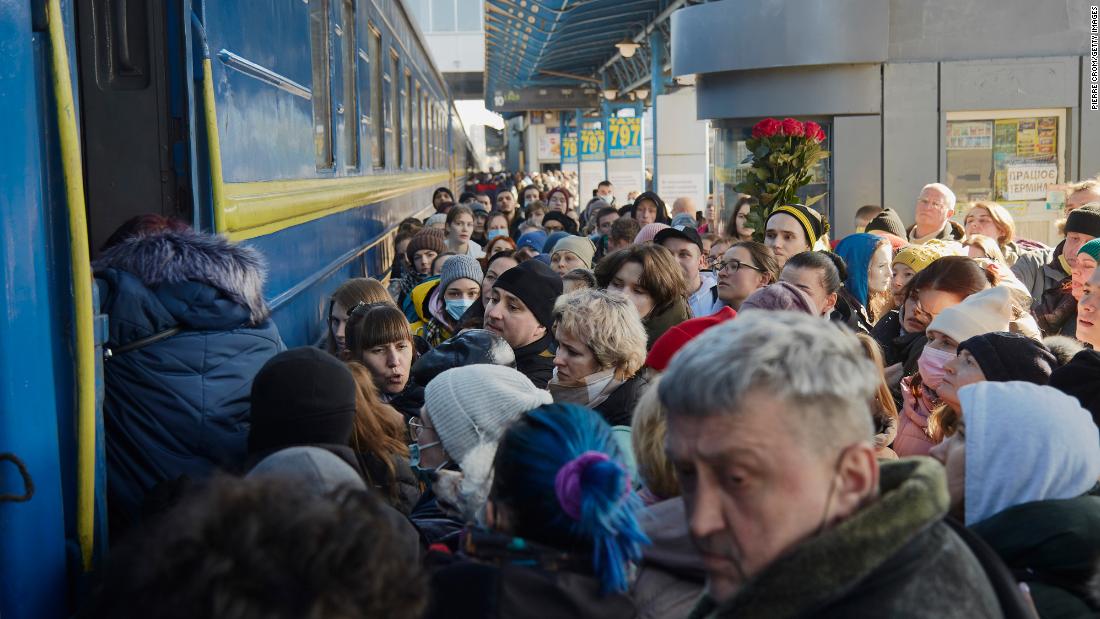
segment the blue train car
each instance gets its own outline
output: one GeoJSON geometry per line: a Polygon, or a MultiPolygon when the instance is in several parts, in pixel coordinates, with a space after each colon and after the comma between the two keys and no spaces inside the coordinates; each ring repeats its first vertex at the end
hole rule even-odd
{"type": "Polygon", "coordinates": [[[268,295],[276,322],[288,346],[316,343],[322,335],[325,299],[342,280],[357,275],[385,276],[393,255],[392,234],[400,219],[430,213],[430,195],[436,186],[462,187],[470,150],[448,90],[400,0],[246,0],[240,1],[0,0],[0,36],[7,57],[0,78],[0,206],[0,279],[0,616],[7,618],[67,616],[106,548],[99,345],[106,326],[91,284],[90,260],[115,227],[136,214],[166,214],[258,247],[269,260],[268,295]]]}

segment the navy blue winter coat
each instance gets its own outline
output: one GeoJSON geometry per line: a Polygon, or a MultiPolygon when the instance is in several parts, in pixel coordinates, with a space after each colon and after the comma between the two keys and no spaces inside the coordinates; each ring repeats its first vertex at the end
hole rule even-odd
{"type": "Polygon", "coordinates": [[[244,464],[249,430],[249,396],[253,377],[270,357],[284,349],[276,326],[268,318],[262,296],[263,264],[257,252],[213,236],[168,233],[132,239],[107,251],[95,266],[103,307],[111,322],[107,346],[113,353],[104,362],[105,384],[104,421],[106,442],[109,516],[112,533],[121,532],[140,518],[143,500],[156,485],[183,477],[200,480],[216,469],[237,470],[244,464]],[[156,341],[126,351],[127,347],[151,337],[156,341]]]}

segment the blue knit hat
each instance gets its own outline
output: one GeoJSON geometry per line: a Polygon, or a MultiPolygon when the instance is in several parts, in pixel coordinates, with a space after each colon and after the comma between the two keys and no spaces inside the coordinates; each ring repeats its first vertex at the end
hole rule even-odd
{"type": "Polygon", "coordinates": [[[540,230],[534,230],[521,235],[517,241],[516,245],[517,249],[524,247],[529,247],[542,254],[542,249],[547,239],[547,232],[540,230]]]}

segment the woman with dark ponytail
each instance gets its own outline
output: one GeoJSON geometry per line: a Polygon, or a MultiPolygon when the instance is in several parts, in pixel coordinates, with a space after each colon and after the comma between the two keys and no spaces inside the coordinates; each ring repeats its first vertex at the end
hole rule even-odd
{"type": "Polygon", "coordinates": [[[472,529],[464,539],[463,552],[472,560],[453,564],[437,572],[433,578],[433,601],[427,617],[455,617],[459,608],[462,617],[567,617],[571,619],[633,617],[637,613],[627,592],[631,564],[640,560],[642,546],[649,543],[635,515],[641,506],[620,451],[608,425],[594,411],[572,404],[548,404],[535,409],[513,422],[500,441],[493,467],[494,476],[485,517],[489,529],[472,529]]]}

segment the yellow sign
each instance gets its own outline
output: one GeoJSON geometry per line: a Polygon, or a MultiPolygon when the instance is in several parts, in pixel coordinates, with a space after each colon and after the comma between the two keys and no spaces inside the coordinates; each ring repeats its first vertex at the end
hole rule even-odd
{"type": "Polygon", "coordinates": [[[578,156],[577,147],[578,149],[577,138],[575,135],[569,135],[561,139],[561,152],[563,163],[576,163],[578,160],[578,156]]]}
{"type": "Polygon", "coordinates": [[[608,156],[613,159],[632,158],[641,157],[641,118],[621,118],[615,117],[609,119],[607,133],[609,148],[608,156]]]}
{"type": "Polygon", "coordinates": [[[580,135],[580,157],[581,161],[602,161],[604,157],[605,136],[603,130],[597,130],[583,129],[580,135]]]}

